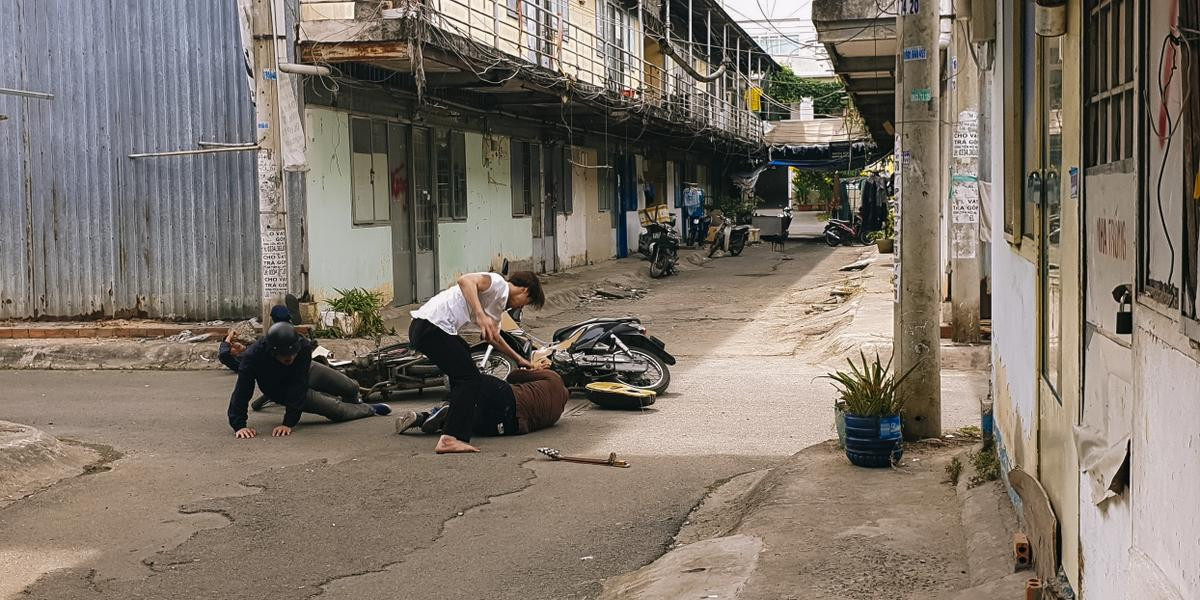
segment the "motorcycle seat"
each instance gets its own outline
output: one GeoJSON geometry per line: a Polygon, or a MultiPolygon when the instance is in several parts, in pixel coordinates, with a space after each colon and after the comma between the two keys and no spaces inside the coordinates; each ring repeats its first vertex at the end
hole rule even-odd
{"type": "Polygon", "coordinates": [[[607,323],[640,322],[640,320],[634,317],[602,317],[590,319],[565,327],[559,329],[554,332],[552,340],[557,341],[563,339],[572,332],[584,326],[600,323],[607,323]]]}

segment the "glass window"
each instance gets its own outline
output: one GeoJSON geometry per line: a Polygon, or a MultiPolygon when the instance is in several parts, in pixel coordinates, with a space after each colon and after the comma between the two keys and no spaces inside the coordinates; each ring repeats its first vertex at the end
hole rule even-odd
{"type": "Polygon", "coordinates": [[[434,134],[435,192],[439,219],[451,220],[452,214],[451,207],[453,186],[451,175],[451,155],[449,137],[449,132],[444,129],[435,129],[434,134]]]}
{"type": "Polygon", "coordinates": [[[1043,375],[1055,393],[1059,393],[1061,378],[1062,332],[1062,254],[1061,247],[1063,158],[1062,153],[1062,83],[1063,63],[1062,59],[1063,37],[1042,38],[1042,115],[1045,126],[1042,132],[1044,164],[1044,184],[1041,251],[1042,348],[1042,367],[1043,375]]]}
{"type": "Polygon", "coordinates": [[[533,216],[534,201],[540,193],[541,177],[540,147],[535,144],[517,140],[512,140],[510,147],[511,151],[511,172],[512,212],[513,216],[533,216]]]}
{"type": "Polygon", "coordinates": [[[352,224],[357,225],[381,225],[390,223],[390,172],[388,166],[388,141],[386,122],[362,118],[352,117],[350,121],[351,175],[352,224]]]}
{"type": "Polygon", "coordinates": [[[466,157],[465,133],[456,131],[451,134],[450,140],[451,150],[451,169],[453,181],[453,190],[451,206],[452,217],[456,220],[466,220],[468,215],[466,157]]]}
{"type": "Polygon", "coordinates": [[[1035,222],[1038,206],[1043,190],[1043,174],[1041,170],[1041,157],[1034,141],[1032,149],[1029,142],[1040,139],[1042,115],[1036,108],[1039,104],[1039,89],[1037,83],[1038,36],[1035,32],[1033,2],[1028,0],[1024,3],[1021,54],[1021,103],[1022,141],[1025,184],[1021,212],[1021,232],[1024,237],[1033,238],[1035,234],[1035,222]]]}

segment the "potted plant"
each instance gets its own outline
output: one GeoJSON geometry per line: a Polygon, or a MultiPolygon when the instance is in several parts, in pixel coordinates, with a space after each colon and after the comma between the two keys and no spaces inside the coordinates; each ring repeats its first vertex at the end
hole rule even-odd
{"type": "Polygon", "coordinates": [[[884,228],[880,235],[876,240],[876,244],[880,254],[890,254],[894,252],[894,228],[895,222],[893,209],[889,207],[887,217],[884,224],[884,228]]]}
{"type": "Polygon", "coordinates": [[[912,371],[912,369],[897,378],[891,371],[891,359],[884,365],[877,352],[873,361],[868,361],[860,350],[861,363],[857,364],[847,358],[850,369],[846,371],[835,371],[821,377],[832,380],[840,396],[835,403],[835,414],[844,419],[844,439],[842,443],[848,458],[853,464],[866,467],[887,467],[898,461],[902,455],[901,421],[902,400],[897,397],[896,388],[912,371]]]}

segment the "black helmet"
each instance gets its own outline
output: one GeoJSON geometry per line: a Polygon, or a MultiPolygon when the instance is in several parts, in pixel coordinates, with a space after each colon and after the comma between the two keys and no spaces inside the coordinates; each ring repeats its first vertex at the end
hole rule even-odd
{"type": "Polygon", "coordinates": [[[276,322],[268,330],[266,336],[266,342],[268,349],[272,354],[287,356],[294,355],[299,352],[301,345],[301,337],[297,332],[292,324],[287,322],[276,322]]]}

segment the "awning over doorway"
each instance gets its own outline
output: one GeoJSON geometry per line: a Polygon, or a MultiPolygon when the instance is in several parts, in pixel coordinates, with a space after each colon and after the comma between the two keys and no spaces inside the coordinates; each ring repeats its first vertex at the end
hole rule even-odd
{"type": "Polygon", "coordinates": [[[765,137],[769,152],[769,166],[789,166],[807,170],[840,171],[860,169],[877,161],[891,151],[890,147],[880,148],[867,130],[858,120],[836,118],[830,119],[792,120],[777,122],[765,137]]]}

